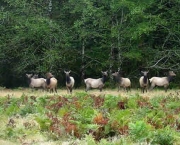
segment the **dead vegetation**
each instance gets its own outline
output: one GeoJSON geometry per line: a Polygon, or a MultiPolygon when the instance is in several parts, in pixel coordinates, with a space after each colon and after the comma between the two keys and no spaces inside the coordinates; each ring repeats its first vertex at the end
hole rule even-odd
{"type": "Polygon", "coordinates": [[[56,141],[60,142],[67,141],[67,137],[71,137],[79,140],[84,139],[85,135],[91,135],[95,141],[101,141],[101,139],[111,139],[116,136],[129,136],[134,133],[135,139],[130,141],[136,141],[141,138],[141,135],[136,137],[136,131],[140,126],[146,128],[147,132],[142,130],[145,134],[153,133],[154,130],[162,130],[165,126],[169,126],[175,130],[173,131],[179,131],[180,127],[179,116],[180,105],[177,103],[180,99],[179,98],[180,90],[170,90],[165,93],[164,90],[155,90],[145,93],[141,93],[141,90],[131,90],[130,92],[113,90],[106,89],[101,92],[98,90],[92,90],[87,93],[83,90],[77,89],[71,95],[67,93],[66,89],[59,89],[57,94],[53,94],[41,91],[42,90],[32,91],[28,89],[14,90],[4,89],[0,91],[1,101],[1,117],[0,124],[4,133],[0,132],[4,138],[0,142],[1,143],[7,141],[11,145],[8,140],[17,142],[21,144],[56,144],[56,141]],[[53,140],[53,143],[48,141],[53,140]],[[131,132],[132,128],[134,132],[131,132]]]}

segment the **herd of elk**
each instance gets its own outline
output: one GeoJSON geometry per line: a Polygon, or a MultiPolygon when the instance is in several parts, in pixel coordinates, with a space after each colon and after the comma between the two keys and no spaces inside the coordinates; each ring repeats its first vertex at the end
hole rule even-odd
{"type": "MultiPolygon", "coordinates": [[[[153,77],[149,79],[148,80],[148,75],[149,71],[141,71],[142,76],[139,79],[139,85],[141,89],[142,93],[146,92],[149,90],[147,89],[152,90],[155,86],[164,87],[166,93],[169,85],[169,83],[173,80],[171,79],[177,75],[172,71],[169,71],[167,76],[161,77],[153,77]]],[[[36,88],[41,88],[50,92],[56,92],[57,94],[57,88],[58,80],[51,74],[53,73],[48,72],[46,75],[46,79],[44,78],[39,78],[38,75],[34,74],[26,74],[27,79],[28,77],[29,86],[31,89],[36,88]]],[[[84,81],[86,88],[85,90],[86,92],[91,89],[98,89],[101,91],[102,91],[108,76],[108,71],[101,71],[102,75],[102,77],[100,78],[94,79],[96,78],[88,78],[84,79],[84,81]]],[[[111,74],[112,76],[116,82],[118,87],[118,91],[120,90],[120,86],[121,87],[126,91],[130,90],[131,86],[131,82],[129,78],[122,77],[122,74],[119,72],[115,72],[111,74]]],[[[73,88],[75,83],[75,80],[70,74],[71,71],[64,71],[66,79],[65,83],[67,90],[68,93],[72,93],[73,88]]]]}

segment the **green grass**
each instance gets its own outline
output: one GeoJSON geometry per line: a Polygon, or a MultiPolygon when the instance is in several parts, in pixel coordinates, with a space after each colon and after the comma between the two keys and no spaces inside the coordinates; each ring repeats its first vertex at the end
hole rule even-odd
{"type": "Polygon", "coordinates": [[[45,144],[61,144],[64,142],[68,142],[72,145],[74,141],[79,145],[87,143],[89,145],[120,145],[118,144],[127,145],[144,143],[157,144],[163,144],[170,145],[179,143],[180,117],[180,100],[177,92],[159,95],[156,90],[154,93],[154,97],[134,91],[133,93],[129,93],[124,96],[124,94],[106,93],[98,94],[93,92],[87,93],[83,91],[76,91],[73,95],[65,94],[52,94],[34,93],[33,95],[28,92],[23,92],[21,96],[17,97],[9,96],[8,95],[0,97],[0,116],[1,118],[0,123],[1,127],[0,134],[0,143],[8,142],[12,142],[15,144],[29,143],[34,144],[39,144],[43,142],[45,144]]]}

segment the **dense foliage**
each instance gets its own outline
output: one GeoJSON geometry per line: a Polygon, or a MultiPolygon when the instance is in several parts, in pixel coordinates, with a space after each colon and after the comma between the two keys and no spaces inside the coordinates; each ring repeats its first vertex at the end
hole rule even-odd
{"type": "Polygon", "coordinates": [[[51,71],[61,82],[64,78],[64,74],[61,72],[65,69],[71,69],[76,80],[80,84],[82,78],[90,76],[99,76],[101,70],[109,70],[110,73],[118,69],[123,71],[125,75],[135,79],[139,76],[139,70],[144,69],[149,69],[152,75],[163,75],[166,70],[171,69],[176,71],[180,69],[179,58],[180,60],[180,52],[179,48],[180,42],[180,31],[179,22],[180,16],[179,14],[180,0],[103,0],[99,1],[93,0],[41,0],[37,1],[31,0],[1,0],[0,5],[0,66],[0,84],[7,87],[14,87],[27,85],[24,78],[26,72],[39,73],[42,77],[46,72],[51,71]]]}
{"type": "Polygon", "coordinates": [[[54,96],[30,96],[23,94],[19,99],[12,96],[0,97],[0,115],[1,119],[0,123],[1,125],[0,138],[2,139],[24,144],[27,143],[32,144],[37,144],[41,142],[46,142],[53,141],[59,144],[64,141],[74,142],[76,144],[77,139],[80,139],[79,145],[84,144],[93,145],[97,144],[110,145],[129,144],[129,145],[137,143],[142,144],[151,143],[149,144],[168,145],[179,144],[180,118],[179,120],[180,108],[178,92],[174,92],[167,96],[157,96],[153,98],[140,96],[138,93],[135,95],[130,95],[127,97],[108,95],[101,95],[97,96],[80,92],[70,96],[62,96],[58,95],[54,96]],[[84,140],[87,143],[83,143],[84,140]]]}

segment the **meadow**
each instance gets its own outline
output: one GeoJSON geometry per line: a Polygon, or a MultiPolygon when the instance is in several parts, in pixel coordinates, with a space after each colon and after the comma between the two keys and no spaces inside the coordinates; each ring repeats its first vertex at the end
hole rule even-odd
{"type": "Polygon", "coordinates": [[[132,145],[136,144],[149,145],[176,145],[180,144],[180,89],[172,89],[165,93],[164,90],[157,89],[143,94],[140,90],[132,90],[128,93],[123,91],[117,92],[117,89],[106,89],[101,92],[97,90],[91,90],[87,93],[82,89],[75,89],[71,96],[65,89],[58,89],[58,94],[52,94],[39,90],[32,91],[32,90],[25,88],[12,89],[0,88],[0,124],[1,128],[0,133],[0,144],[13,145],[84,145],[132,145]]]}

